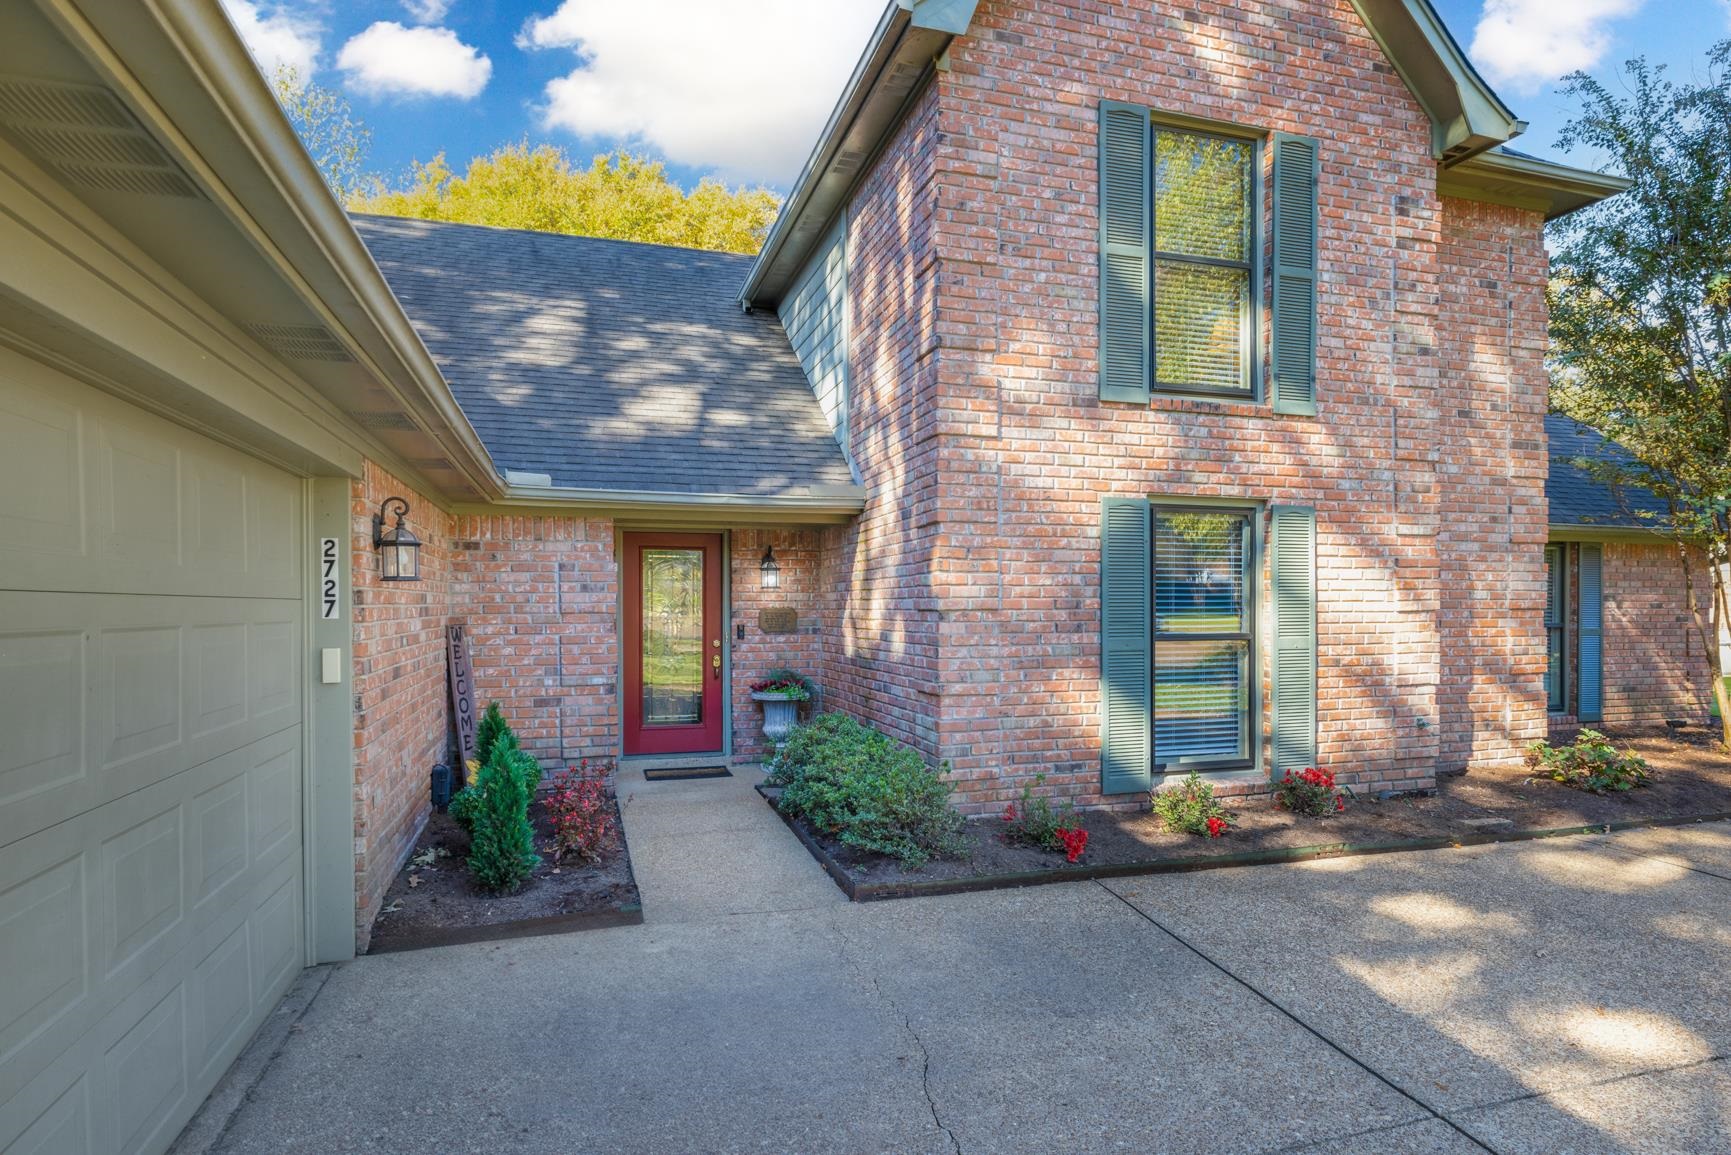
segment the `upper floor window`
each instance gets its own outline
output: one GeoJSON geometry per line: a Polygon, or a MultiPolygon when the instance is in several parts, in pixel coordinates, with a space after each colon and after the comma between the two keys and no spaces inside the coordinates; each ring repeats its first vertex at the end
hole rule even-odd
{"type": "Polygon", "coordinates": [[[1249,396],[1254,393],[1253,352],[1256,328],[1253,268],[1255,245],[1255,142],[1157,125],[1153,127],[1152,217],[1154,280],[1152,296],[1154,388],[1161,391],[1249,396]]]}

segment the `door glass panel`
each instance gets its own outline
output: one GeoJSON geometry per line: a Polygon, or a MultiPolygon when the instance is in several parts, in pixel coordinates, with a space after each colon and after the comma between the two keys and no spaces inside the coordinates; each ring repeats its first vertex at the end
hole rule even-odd
{"type": "Polygon", "coordinates": [[[674,549],[647,549],[642,552],[642,717],[645,725],[694,725],[703,723],[704,652],[703,633],[704,556],[702,550],[674,549]]]}

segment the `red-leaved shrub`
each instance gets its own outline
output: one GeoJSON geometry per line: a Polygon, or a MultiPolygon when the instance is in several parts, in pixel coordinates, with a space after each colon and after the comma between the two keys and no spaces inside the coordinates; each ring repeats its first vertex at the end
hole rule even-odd
{"type": "Polygon", "coordinates": [[[619,834],[615,810],[607,794],[605,767],[593,767],[585,760],[578,766],[556,774],[545,803],[554,832],[553,854],[557,862],[569,854],[583,860],[598,861],[618,844],[619,834]]]}

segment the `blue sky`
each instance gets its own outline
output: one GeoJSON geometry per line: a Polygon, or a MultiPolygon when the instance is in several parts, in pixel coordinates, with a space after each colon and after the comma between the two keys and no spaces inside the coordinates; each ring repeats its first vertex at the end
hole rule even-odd
{"type": "MultiPolygon", "coordinates": [[[[345,95],[374,133],[369,167],[394,180],[411,162],[443,151],[455,168],[509,140],[551,141],[582,157],[621,144],[663,158],[682,183],[713,173],[735,183],[764,183],[783,192],[794,178],[885,0],[385,0],[222,0],[265,70],[282,61],[345,95]]],[[[1577,67],[1611,80],[1620,61],[1641,53],[1685,76],[1704,74],[1706,47],[1731,33],[1731,0],[1434,0],[1451,29],[1504,99],[1532,125],[1517,147],[1560,160],[1555,137],[1572,112],[1554,81],[1577,67]]]]}

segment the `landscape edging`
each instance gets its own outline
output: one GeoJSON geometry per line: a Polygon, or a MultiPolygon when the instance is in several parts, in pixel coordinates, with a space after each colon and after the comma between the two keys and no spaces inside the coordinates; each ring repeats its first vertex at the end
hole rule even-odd
{"type": "Polygon", "coordinates": [[[796,821],[777,809],[768,791],[760,784],[758,792],[847,896],[855,902],[925,897],[1072,882],[1252,866],[1285,864],[1333,858],[1460,848],[1492,844],[1676,826],[1731,820],[1731,810],[1695,815],[1626,820],[1567,827],[1485,832],[1374,843],[1328,843],[1305,847],[1269,849],[1222,855],[1201,855],[1089,866],[1067,867],[956,879],[886,883],[859,882],[796,821]]]}

